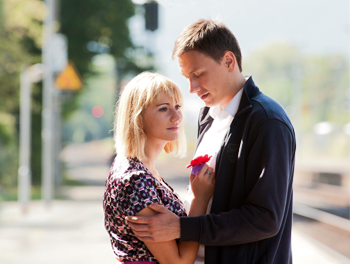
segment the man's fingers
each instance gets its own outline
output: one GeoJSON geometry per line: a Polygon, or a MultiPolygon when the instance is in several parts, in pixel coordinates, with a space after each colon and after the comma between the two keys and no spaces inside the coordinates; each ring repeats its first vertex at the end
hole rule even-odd
{"type": "Polygon", "coordinates": [[[129,221],[128,220],[128,224],[133,230],[134,231],[147,231],[148,229],[148,225],[144,224],[136,224],[129,221]]]}
{"type": "Polygon", "coordinates": [[[151,238],[151,234],[149,232],[139,231],[141,232],[134,231],[134,235],[140,239],[140,240],[145,241],[143,240],[148,239],[148,242],[151,238]]]}
{"type": "Polygon", "coordinates": [[[129,223],[131,222],[139,224],[147,224],[149,222],[149,218],[148,217],[138,216],[126,216],[126,218],[125,218],[129,223]]]}
{"type": "Polygon", "coordinates": [[[136,224],[129,222],[129,226],[131,227],[133,232],[136,237],[142,241],[147,242],[155,242],[154,238],[152,238],[152,233],[149,229],[149,227],[148,225],[144,225],[136,224]]]}
{"type": "Polygon", "coordinates": [[[140,238],[138,238],[144,242],[158,242],[156,240],[148,236],[144,237],[140,238]]]}
{"type": "Polygon", "coordinates": [[[143,236],[139,236],[135,234],[136,237],[140,240],[144,242],[157,242],[157,241],[148,235],[149,236],[145,235],[143,236]]]}
{"type": "Polygon", "coordinates": [[[160,212],[158,213],[165,211],[163,210],[168,210],[167,208],[162,205],[156,204],[158,203],[154,203],[148,206],[148,208],[152,209],[153,211],[160,212]]]}

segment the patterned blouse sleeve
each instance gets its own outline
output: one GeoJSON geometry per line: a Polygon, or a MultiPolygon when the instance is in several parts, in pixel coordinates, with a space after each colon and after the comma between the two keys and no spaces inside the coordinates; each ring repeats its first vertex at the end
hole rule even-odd
{"type": "Polygon", "coordinates": [[[157,191],[157,187],[153,179],[145,174],[141,173],[142,174],[132,174],[130,177],[124,178],[119,187],[118,200],[120,208],[126,215],[135,215],[143,209],[151,204],[155,203],[162,204],[162,202],[157,191]]]}

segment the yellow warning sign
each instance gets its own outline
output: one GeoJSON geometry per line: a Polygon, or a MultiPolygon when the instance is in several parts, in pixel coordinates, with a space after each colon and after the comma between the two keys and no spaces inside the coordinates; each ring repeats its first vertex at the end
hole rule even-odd
{"type": "Polygon", "coordinates": [[[61,90],[80,90],[83,84],[82,80],[72,61],[69,61],[68,65],[66,67],[57,77],[55,83],[57,87],[61,90]]]}

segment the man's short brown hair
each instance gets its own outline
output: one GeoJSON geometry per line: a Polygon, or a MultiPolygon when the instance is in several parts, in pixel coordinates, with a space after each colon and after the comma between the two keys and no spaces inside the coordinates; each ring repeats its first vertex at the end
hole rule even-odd
{"type": "Polygon", "coordinates": [[[222,58],[226,51],[231,51],[235,55],[240,71],[242,71],[242,57],[240,48],[237,40],[234,35],[228,27],[220,21],[216,20],[216,21],[211,20],[199,19],[185,28],[175,42],[174,49],[173,48],[172,58],[178,57],[180,55],[191,50],[196,50],[205,54],[209,56],[215,60],[219,62],[222,58]]]}

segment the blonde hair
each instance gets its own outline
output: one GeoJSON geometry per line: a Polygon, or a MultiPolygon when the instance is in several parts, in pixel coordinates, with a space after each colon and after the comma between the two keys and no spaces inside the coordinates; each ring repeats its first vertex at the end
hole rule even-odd
{"type": "MultiPolygon", "coordinates": [[[[170,98],[181,105],[183,102],[183,98],[180,90],[176,84],[167,78],[157,73],[143,72],[135,77],[127,84],[122,92],[117,104],[114,125],[114,131],[115,147],[118,154],[122,154],[126,157],[136,157],[140,159],[145,159],[146,157],[144,152],[145,142],[147,137],[143,130],[143,111],[152,103],[158,101],[161,94],[163,93],[167,94],[170,98]]],[[[168,142],[163,149],[168,153],[172,153],[176,156],[184,156],[186,152],[186,139],[184,131],[183,124],[181,124],[179,132],[179,138],[175,141],[168,142]]]]}

